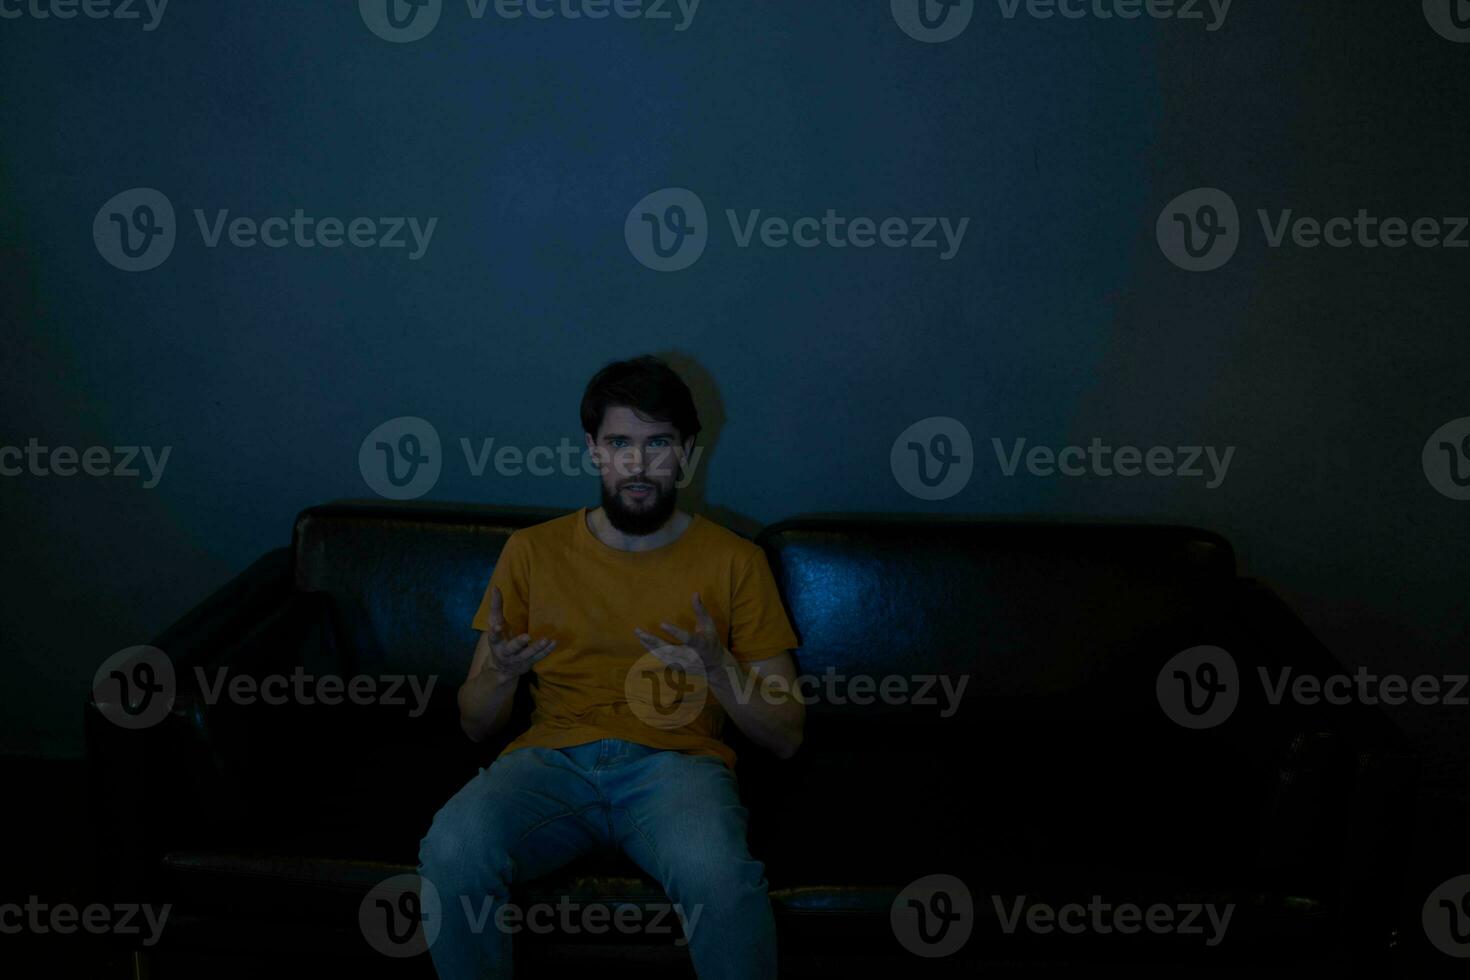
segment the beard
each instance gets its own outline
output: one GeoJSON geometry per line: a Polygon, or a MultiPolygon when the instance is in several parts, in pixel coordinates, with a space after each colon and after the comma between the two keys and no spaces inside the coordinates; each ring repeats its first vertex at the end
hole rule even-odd
{"type": "Polygon", "coordinates": [[[667,490],[657,484],[652,499],[642,506],[635,508],[630,508],[624,504],[619,493],[609,493],[606,483],[600,481],[601,495],[601,505],[610,525],[621,533],[634,536],[643,536],[653,533],[663,526],[675,511],[677,490],[671,483],[667,490]]]}

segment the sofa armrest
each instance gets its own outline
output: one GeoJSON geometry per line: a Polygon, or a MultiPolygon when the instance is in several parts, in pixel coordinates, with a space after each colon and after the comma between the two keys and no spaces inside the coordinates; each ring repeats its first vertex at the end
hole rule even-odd
{"type": "Polygon", "coordinates": [[[1411,826],[1417,759],[1405,736],[1378,707],[1364,704],[1298,703],[1287,696],[1272,705],[1264,694],[1258,668],[1272,673],[1272,683],[1281,681],[1275,671],[1290,664],[1294,676],[1307,674],[1319,677],[1348,673],[1275,592],[1258,580],[1239,581],[1232,606],[1236,637],[1241,653],[1242,710],[1264,720],[1278,748],[1275,788],[1263,809],[1259,866],[1269,882],[1286,891],[1312,880],[1326,883],[1345,942],[1366,955],[1386,955],[1394,943],[1396,898],[1400,868],[1396,850],[1411,826]]]}
{"type": "Polygon", "coordinates": [[[164,631],[150,644],[168,655],[176,688],[171,710],[157,723],[142,729],[126,729],[113,723],[90,697],[84,707],[84,732],[88,763],[88,804],[94,828],[100,881],[118,900],[140,901],[149,888],[148,875],[163,850],[195,837],[229,795],[232,747],[211,724],[211,711],[197,677],[223,667],[248,672],[281,660],[299,659],[314,627],[330,633],[321,597],[292,591],[288,550],[283,549],[267,554],[164,631]]]}
{"type": "Polygon", "coordinates": [[[237,638],[247,633],[267,616],[287,603],[294,594],[293,570],[291,548],[280,548],[268,552],[242,572],[199,603],[156,637],[152,644],[166,652],[176,667],[189,666],[205,658],[214,657],[233,646],[237,638]]]}

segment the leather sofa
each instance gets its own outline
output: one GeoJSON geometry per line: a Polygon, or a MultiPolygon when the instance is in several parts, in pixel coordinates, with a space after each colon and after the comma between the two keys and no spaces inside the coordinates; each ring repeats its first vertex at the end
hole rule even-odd
{"type": "MultiPolygon", "coordinates": [[[[1230,543],[1210,532],[1184,527],[852,515],[785,520],[760,532],[801,644],[796,662],[814,684],[803,748],[785,762],[758,751],[729,726],[754,854],[766,863],[785,975],[995,974],[1107,962],[1166,970],[1386,962],[1399,930],[1395,852],[1410,819],[1414,761],[1399,733],[1376,709],[1268,700],[1259,670],[1328,675],[1342,670],[1270,588],[1238,576],[1230,543]],[[1160,677],[1176,653],[1204,645],[1227,650],[1240,672],[1239,703],[1224,723],[1186,728],[1163,711],[1160,677]],[[906,888],[930,875],[952,876],[968,890],[969,937],[948,956],[925,955],[900,940],[892,915],[906,888]],[[1228,929],[1214,945],[1185,929],[1060,928],[1016,915],[1017,909],[1097,904],[1148,908],[1233,907],[1228,929]],[[964,679],[956,708],[944,694],[964,679]]],[[[153,640],[175,667],[178,689],[166,718],[142,730],[119,728],[89,701],[86,722],[99,866],[115,899],[173,905],[161,942],[137,954],[154,975],[259,973],[263,963],[326,962],[363,975],[433,975],[427,956],[398,961],[370,950],[358,929],[358,905],[378,881],[414,871],[418,844],[434,811],[527,724],[524,684],[512,725],[493,742],[475,746],[459,731],[455,698],[475,638],[468,624],[507,535],[555,514],[489,507],[342,501],[301,512],[289,547],[271,551],[153,640]],[[414,717],[403,705],[212,702],[198,681],[224,668],[230,678],[293,674],[436,679],[426,710],[414,717]]],[[[687,953],[670,937],[550,932],[517,938],[521,973],[584,967],[603,975],[690,975],[687,953]]],[[[607,854],[518,887],[520,902],[659,903],[663,892],[624,858],[607,854]]]]}

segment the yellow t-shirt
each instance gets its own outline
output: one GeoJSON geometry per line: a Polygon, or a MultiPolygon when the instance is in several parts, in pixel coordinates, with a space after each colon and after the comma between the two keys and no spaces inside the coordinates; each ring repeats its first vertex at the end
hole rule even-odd
{"type": "Polygon", "coordinates": [[[695,513],[682,535],[664,546],[640,553],[616,549],[599,540],[586,525],[587,508],[516,532],[508,538],[471,625],[477,630],[488,630],[492,586],[501,589],[507,638],[527,633],[534,639],[553,637],[558,644],[526,674],[533,702],[532,726],[501,753],[527,747],[561,748],[612,737],[658,748],[716,756],[733,768],[736,754],[719,738],[727,715],[712,693],[688,694],[701,686],[680,672],[668,674],[634,634],[633,627],[676,642],[659,624],[665,621],[693,634],[697,626],[691,596],[697,590],[732,657],[741,664],[771,657],[798,646],[764,552],[759,546],[695,513]],[[667,704],[669,695],[658,694],[659,678],[648,678],[650,666],[673,686],[673,701],[689,708],[663,718],[649,712],[650,703],[667,704]]]}

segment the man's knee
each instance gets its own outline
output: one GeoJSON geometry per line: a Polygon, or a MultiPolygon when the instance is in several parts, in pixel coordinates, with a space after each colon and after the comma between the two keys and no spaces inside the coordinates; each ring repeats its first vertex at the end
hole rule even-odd
{"type": "Polygon", "coordinates": [[[682,846],[662,855],[666,879],[665,888],[671,893],[678,893],[682,899],[717,907],[754,894],[764,894],[767,890],[764,864],[750,856],[743,841],[721,844],[709,839],[704,846],[682,846]]]}
{"type": "Polygon", "coordinates": [[[455,885],[469,883],[488,889],[504,883],[510,862],[506,846],[494,828],[456,819],[452,812],[440,811],[420,844],[419,859],[423,874],[441,885],[455,885]]]}

